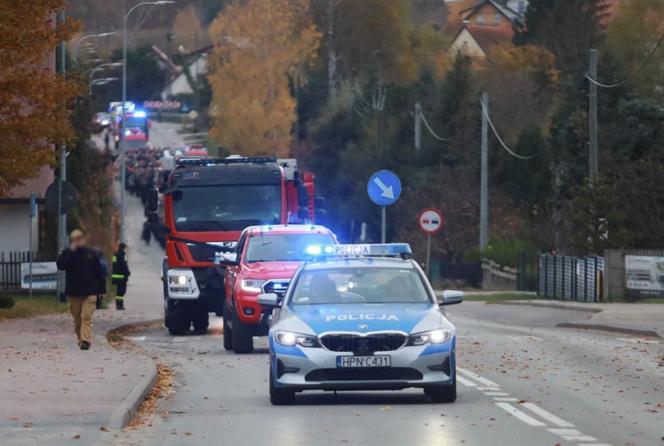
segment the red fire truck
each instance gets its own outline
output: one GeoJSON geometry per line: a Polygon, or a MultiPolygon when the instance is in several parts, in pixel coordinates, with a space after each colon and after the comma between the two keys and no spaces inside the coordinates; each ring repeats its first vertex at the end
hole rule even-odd
{"type": "MultiPolygon", "coordinates": [[[[224,299],[224,269],[214,262],[235,250],[241,231],[248,226],[266,224],[310,223],[315,220],[314,176],[310,173],[300,173],[295,159],[229,157],[225,159],[181,159],[163,188],[165,225],[168,230],[166,245],[166,257],[163,264],[163,279],[165,324],[172,336],[184,333],[193,325],[195,332],[207,331],[209,312],[223,315],[224,299]]],[[[157,190],[150,196],[150,211],[156,211],[158,204],[157,190]]]]}

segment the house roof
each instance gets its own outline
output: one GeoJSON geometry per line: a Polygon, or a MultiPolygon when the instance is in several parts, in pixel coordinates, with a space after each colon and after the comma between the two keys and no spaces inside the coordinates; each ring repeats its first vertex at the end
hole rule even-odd
{"type": "Polygon", "coordinates": [[[482,6],[486,4],[490,4],[491,5],[504,16],[509,19],[512,23],[521,22],[523,21],[523,17],[517,12],[513,10],[507,6],[501,3],[496,0],[482,0],[477,4],[469,8],[467,8],[461,11],[460,12],[464,19],[468,17],[474,13],[478,9],[482,6]]]}
{"type": "Polygon", "coordinates": [[[50,184],[54,181],[54,172],[52,168],[48,166],[43,166],[40,170],[38,175],[32,178],[26,180],[21,184],[11,188],[6,196],[0,196],[0,199],[9,200],[29,200],[32,193],[34,193],[37,199],[43,199],[45,196],[46,190],[50,184]]]}
{"type": "Polygon", "coordinates": [[[454,42],[463,31],[465,28],[486,55],[491,47],[497,44],[511,43],[513,36],[513,32],[509,29],[498,27],[480,25],[470,24],[464,24],[462,28],[458,31],[453,40],[454,42]]]}

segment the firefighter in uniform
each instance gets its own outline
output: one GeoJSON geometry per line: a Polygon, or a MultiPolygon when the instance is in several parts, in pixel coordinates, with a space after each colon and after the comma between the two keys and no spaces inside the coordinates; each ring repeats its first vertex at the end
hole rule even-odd
{"type": "Polygon", "coordinates": [[[125,249],[126,249],[126,244],[120,243],[117,251],[112,258],[112,282],[116,287],[116,297],[115,301],[117,310],[124,310],[124,298],[126,293],[128,278],[129,280],[130,273],[127,261],[125,249]]]}

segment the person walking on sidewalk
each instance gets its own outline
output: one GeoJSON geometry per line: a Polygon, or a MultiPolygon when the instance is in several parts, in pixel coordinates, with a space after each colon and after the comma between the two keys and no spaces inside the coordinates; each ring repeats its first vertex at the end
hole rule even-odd
{"type": "Polygon", "coordinates": [[[130,274],[126,254],[126,243],[119,243],[118,250],[112,257],[112,282],[116,287],[116,297],[115,301],[117,310],[124,310],[124,300],[127,288],[127,284],[130,274]]]}
{"type": "Polygon", "coordinates": [[[62,251],[58,257],[56,262],[58,269],[66,271],[65,288],[65,293],[68,297],[70,310],[74,320],[76,336],[81,350],[89,350],[93,339],[92,322],[92,317],[96,307],[97,296],[106,294],[106,279],[100,253],[88,247],[85,236],[81,230],[75,229],[70,235],[70,246],[62,251]]]}

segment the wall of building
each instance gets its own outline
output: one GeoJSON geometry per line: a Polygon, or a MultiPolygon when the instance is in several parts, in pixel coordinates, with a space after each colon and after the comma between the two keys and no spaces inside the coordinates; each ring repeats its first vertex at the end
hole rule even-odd
{"type": "Polygon", "coordinates": [[[467,29],[463,29],[451,45],[449,51],[452,56],[456,55],[458,53],[472,58],[475,57],[485,57],[485,54],[474,38],[468,31],[467,29]]]}
{"type": "Polygon", "coordinates": [[[33,242],[33,250],[38,250],[38,218],[33,219],[33,223],[31,228],[30,221],[30,212],[28,203],[18,203],[14,204],[0,203],[0,252],[23,251],[29,251],[29,239],[30,235],[29,231],[32,230],[33,242]]]}

